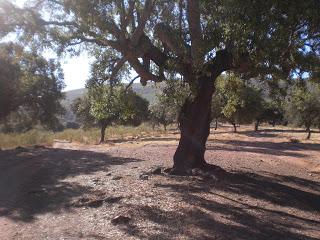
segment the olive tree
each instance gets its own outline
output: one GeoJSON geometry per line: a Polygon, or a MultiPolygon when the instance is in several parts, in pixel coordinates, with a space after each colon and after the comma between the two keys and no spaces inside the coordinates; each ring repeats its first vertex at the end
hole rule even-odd
{"type": "Polygon", "coordinates": [[[12,43],[1,43],[0,48],[0,119],[5,119],[8,124],[15,121],[20,117],[25,126],[25,122],[29,122],[26,127],[29,128],[36,124],[40,124],[49,129],[54,130],[58,130],[61,125],[59,121],[58,116],[63,114],[64,109],[60,103],[64,96],[62,90],[64,87],[63,74],[59,63],[55,59],[47,60],[32,50],[27,51],[22,46],[12,43]],[[10,117],[10,113],[15,115],[10,117]]]}
{"type": "Polygon", "coordinates": [[[244,81],[237,77],[233,75],[228,76],[219,78],[216,85],[217,91],[221,104],[221,112],[226,120],[232,124],[234,128],[234,132],[237,132],[237,124],[247,124],[251,123],[261,114],[262,110],[263,100],[260,92],[252,87],[246,85],[244,81]]]}
{"type": "Polygon", "coordinates": [[[286,108],[286,116],[289,121],[299,126],[304,126],[308,134],[306,139],[310,139],[311,135],[311,127],[319,127],[320,115],[320,89],[319,85],[315,84],[307,84],[309,85],[304,84],[300,85],[298,84],[292,88],[290,93],[287,99],[286,108]]]}
{"type": "Polygon", "coordinates": [[[120,85],[116,86],[112,86],[103,84],[99,85],[91,85],[88,89],[87,95],[79,99],[76,99],[73,105],[73,109],[79,121],[86,127],[99,125],[101,133],[100,138],[100,143],[105,142],[105,131],[107,127],[113,123],[124,124],[139,125],[140,123],[148,118],[148,101],[137,95],[131,88],[127,89],[120,85]]]}
{"type": "Polygon", "coordinates": [[[205,147],[209,133],[211,118],[211,102],[215,89],[215,81],[224,71],[232,71],[248,75],[255,75],[272,77],[281,75],[283,79],[290,79],[298,68],[300,73],[309,72],[316,73],[319,60],[319,0],[303,0],[285,1],[263,0],[254,1],[230,0],[223,1],[213,0],[64,0],[34,0],[21,9],[5,0],[0,5],[0,33],[4,35],[9,32],[18,30],[24,34],[23,40],[33,39],[45,46],[57,47],[60,52],[75,51],[79,50],[78,45],[95,46],[103,52],[106,48],[115,54],[110,66],[110,81],[122,67],[132,68],[140,78],[140,82],[144,85],[149,81],[159,82],[167,80],[168,73],[180,74],[190,88],[190,96],[185,100],[178,119],[181,132],[181,136],[178,147],[174,155],[173,174],[189,174],[193,168],[205,168],[209,166],[204,159],[205,147]]]}

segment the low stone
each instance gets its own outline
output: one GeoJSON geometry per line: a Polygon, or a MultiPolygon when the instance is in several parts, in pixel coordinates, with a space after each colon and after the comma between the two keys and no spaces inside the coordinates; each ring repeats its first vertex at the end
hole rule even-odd
{"type": "Polygon", "coordinates": [[[120,201],[122,201],[120,200],[124,198],[122,197],[109,197],[104,200],[107,204],[108,203],[111,204],[116,203],[120,201]]]}
{"type": "Polygon", "coordinates": [[[86,203],[86,206],[90,207],[95,208],[101,207],[103,204],[104,200],[98,199],[100,200],[93,200],[86,203]]]}
{"type": "Polygon", "coordinates": [[[118,216],[111,220],[111,223],[115,225],[122,224],[126,224],[130,222],[131,220],[131,218],[127,216],[123,216],[122,215],[118,216]]]}
{"type": "Polygon", "coordinates": [[[139,179],[142,180],[148,180],[149,176],[145,174],[141,174],[143,175],[140,175],[139,179]]]}
{"type": "Polygon", "coordinates": [[[111,179],[113,180],[119,180],[123,178],[120,176],[116,176],[111,179]]]}
{"type": "Polygon", "coordinates": [[[162,173],[162,169],[159,167],[155,168],[154,171],[153,169],[151,173],[156,175],[160,175],[162,173]]]}

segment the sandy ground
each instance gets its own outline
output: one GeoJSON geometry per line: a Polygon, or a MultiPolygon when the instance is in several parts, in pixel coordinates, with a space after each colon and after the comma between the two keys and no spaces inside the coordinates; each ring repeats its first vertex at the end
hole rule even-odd
{"type": "Polygon", "coordinates": [[[213,131],[208,142],[206,156],[207,161],[224,168],[227,172],[218,176],[194,176],[186,177],[170,176],[164,173],[156,174],[152,172],[159,166],[163,169],[172,165],[172,157],[176,147],[179,135],[173,133],[163,136],[152,136],[132,141],[119,142],[115,141],[102,145],[84,145],[57,141],[51,148],[34,147],[0,151],[0,239],[222,239],[238,240],[263,239],[292,239],[297,240],[320,239],[320,139],[320,133],[314,134],[313,140],[296,143],[289,142],[293,138],[302,139],[305,134],[299,130],[285,130],[269,129],[255,133],[246,128],[241,128],[238,134],[231,133],[229,128],[221,128],[217,131],[213,131]]]}

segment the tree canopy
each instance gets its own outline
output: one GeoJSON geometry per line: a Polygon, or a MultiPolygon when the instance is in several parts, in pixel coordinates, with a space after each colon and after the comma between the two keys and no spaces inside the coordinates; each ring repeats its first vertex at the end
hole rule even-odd
{"type": "Polygon", "coordinates": [[[95,84],[88,87],[88,93],[82,98],[76,99],[73,105],[73,110],[84,127],[99,125],[101,129],[101,143],[105,141],[105,128],[113,123],[134,125],[136,126],[148,118],[148,101],[139,96],[130,88],[126,89],[123,85],[112,86],[103,84],[95,84]]]}
{"type": "Polygon", "coordinates": [[[308,132],[307,139],[310,139],[311,133],[311,127],[320,127],[320,86],[317,84],[313,84],[309,82],[307,83],[304,82],[299,84],[299,83],[292,87],[291,91],[287,99],[286,108],[286,116],[288,120],[295,124],[299,126],[304,126],[308,132]]]}
{"type": "Polygon", "coordinates": [[[217,103],[214,104],[214,106],[220,106],[220,109],[216,109],[216,112],[220,110],[223,115],[224,119],[228,120],[234,127],[235,132],[236,130],[236,124],[246,124],[251,123],[262,113],[263,109],[263,99],[259,91],[245,84],[245,82],[239,78],[233,75],[228,75],[230,76],[221,77],[217,80],[216,85],[217,90],[216,96],[218,96],[217,103]]]}
{"type": "Polygon", "coordinates": [[[319,0],[296,0],[292,1],[270,0],[245,1],[239,0],[121,0],[38,0],[28,1],[23,10],[5,0],[0,4],[0,31],[1,37],[12,31],[20,31],[22,40],[36,42],[42,46],[55,48],[60,52],[76,53],[82,49],[78,46],[86,46],[89,52],[100,52],[102,57],[110,63],[104,71],[108,80],[113,82],[117,74],[124,69],[135,70],[143,86],[149,81],[160,82],[166,80],[173,74],[179,76],[189,85],[191,94],[184,103],[178,118],[181,134],[179,145],[174,157],[174,173],[185,173],[196,167],[207,167],[204,159],[205,145],[209,132],[211,117],[211,100],[215,91],[214,83],[218,76],[225,71],[232,71],[247,78],[256,76],[265,81],[290,80],[297,76],[304,77],[308,75],[316,81],[319,77],[320,33],[319,27],[320,17],[319,13],[320,5],[319,0]]]}
{"type": "Polygon", "coordinates": [[[33,119],[33,125],[40,124],[50,129],[56,129],[60,124],[57,115],[61,114],[65,111],[61,105],[60,101],[64,96],[61,91],[64,87],[63,74],[59,64],[53,60],[46,60],[33,51],[27,51],[19,45],[11,43],[4,43],[0,45],[0,61],[5,64],[1,65],[0,79],[1,89],[0,87],[1,95],[0,103],[1,107],[0,114],[2,120],[12,112],[19,112],[19,116],[23,116],[33,119]]]}

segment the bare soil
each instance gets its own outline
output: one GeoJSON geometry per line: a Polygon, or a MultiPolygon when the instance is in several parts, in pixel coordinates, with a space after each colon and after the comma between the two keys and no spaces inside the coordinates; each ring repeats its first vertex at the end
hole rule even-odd
{"type": "Polygon", "coordinates": [[[219,128],[217,132],[213,130],[207,145],[206,159],[210,163],[221,167],[227,171],[218,175],[171,176],[162,171],[172,165],[172,159],[179,135],[173,132],[162,136],[153,136],[120,142],[115,140],[103,145],[84,145],[58,141],[51,147],[34,147],[0,151],[0,239],[221,239],[226,240],[277,239],[308,240],[320,239],[320,140],[319,132],[313,135],[313,141],[290,142],[292,137],[302,139],[305,134],[299,130],[267,129],[256,133],[242,127],[238,134],[231,133],[229,128],[219,128]]]}

